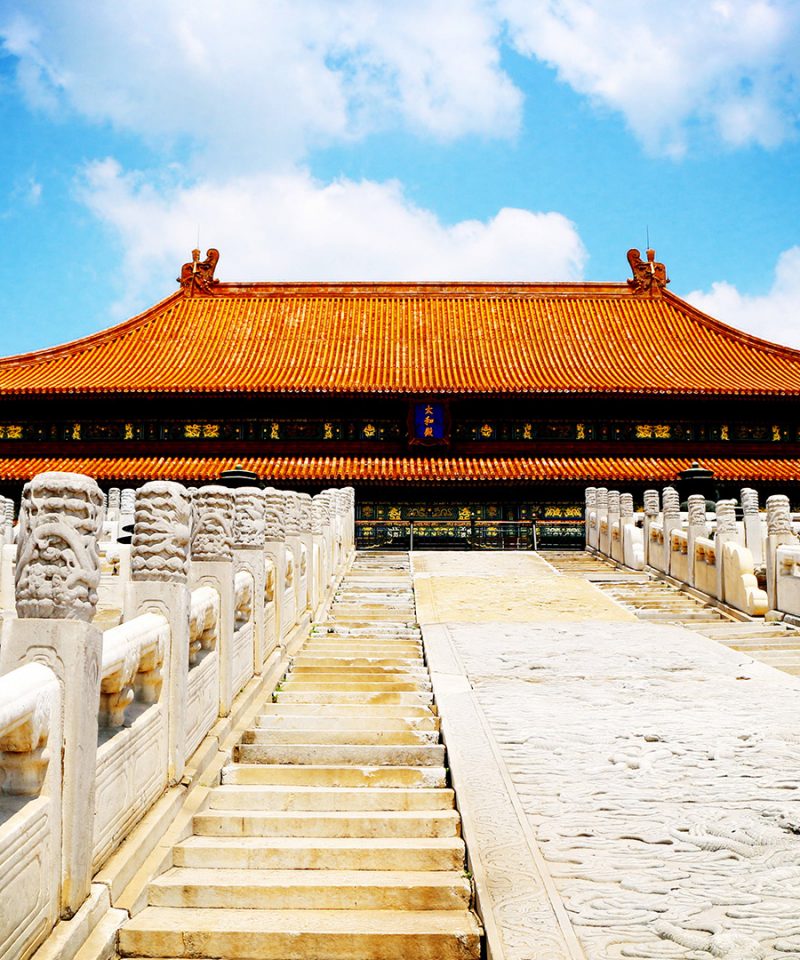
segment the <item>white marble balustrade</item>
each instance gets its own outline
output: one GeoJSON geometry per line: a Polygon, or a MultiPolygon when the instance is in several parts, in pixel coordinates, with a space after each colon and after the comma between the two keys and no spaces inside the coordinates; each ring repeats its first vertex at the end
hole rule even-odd
{"type": "Polygon", "coordinates": [[[316,497],[252,488],[241,491],[210,485],[191,492],[178,484],[156,481],[136,490],[111,491],[107,502],[91,478],[57,473],[39,476],[25,486],[18,527],[1,531],[0,594],[4,619],[0,641],[0,903],[14,905],[0,924],[0,960],[28,958],[58,920],[72,916],[86,899],[92,877],[164,792],[179,782],[217,720],[231,711],[239,695],[283,664],[290,639],[301,634],[325,605],[354,552],[353,491],[329,489],[316,497]],[[131,546],[116,540],[134,527],[131,546]]]}

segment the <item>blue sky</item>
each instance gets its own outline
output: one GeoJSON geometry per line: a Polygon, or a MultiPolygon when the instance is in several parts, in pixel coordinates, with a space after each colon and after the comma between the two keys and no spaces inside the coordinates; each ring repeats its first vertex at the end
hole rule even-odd
{"type": "Polygon", "coordinates": [[[126,318],[168,294],[200,231],[200,245],[219,247],[221,279],[362,279],[625,280],[627,247],[645,247],[646,232],[670,271],[671,289],[724,321],[774,340],[800,347],[800,3],[680,0],[661,6],[609,0],[453,0],[396,4],[371,0],[231,0],[229,4],[146,0],[129,4],[0,1],[0,228],[4,236],[0,354],[9,354],[63,342],[126,318]]]}

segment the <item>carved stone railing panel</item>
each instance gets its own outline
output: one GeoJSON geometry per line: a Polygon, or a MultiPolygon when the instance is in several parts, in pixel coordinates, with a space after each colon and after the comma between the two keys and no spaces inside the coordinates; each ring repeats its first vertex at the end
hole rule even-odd
{"type": "Polygon", "coordinates": [[[247,571],[240,571],[235,576],[234,591],[235,630],[239,630],[253,619],[253,578],[247,571]]]}
{"type": "Polygon", "coordinates": [[[191,596],[189,639],[189,664],[194,666],[202,650],[210,651],[216,648],[219,631],[220,600],[218,592],[210,587],[202,586],[192,591],[191,596]]]}
{"type": "Polygon", "coordinates": [[[169,625],[165,617],[155,614],[145,614],[105,631],[103,637],[103,650],[101,676],[100,726],[107,728],[120,728],[124,725],[126,708],[136,699],[145,704],[155,703],[158,699],[163,681],[161,668],[169,640],[169,625]]]}
{"type": "Polygon", "coordinates": [[[54,710],[60,696],[58,681],[50,669],[38,663],[29,663],[0,678],[0,792],[11,795],[37,796],[41,789],[50,759],[46,749],[54,710]]]}

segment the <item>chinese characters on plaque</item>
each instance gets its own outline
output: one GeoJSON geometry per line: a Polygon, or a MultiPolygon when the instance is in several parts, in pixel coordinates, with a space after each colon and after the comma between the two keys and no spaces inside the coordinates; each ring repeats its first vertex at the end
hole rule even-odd
{"type": "Polygon", "coordinates": [[[421,402],[414,405],[414,439],[421,441],[441,441],[446,438],[445,419],[445,408],[443,403],[435,402],[421,402]]]}

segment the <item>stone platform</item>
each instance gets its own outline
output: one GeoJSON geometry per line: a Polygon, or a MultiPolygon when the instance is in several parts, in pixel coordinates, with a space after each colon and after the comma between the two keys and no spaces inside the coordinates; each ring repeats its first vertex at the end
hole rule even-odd
{"type": "Polygon", "coordinates": [[[562,576],[535,554],[416,554],[413,559],[417,608],[477,890],[490,956],[508,958],[731,958],[785,957],[800,953],[800,733],[796,719],[798,680],[685,627],[641,621],[610,596],[581,579],[562,576]]]}

